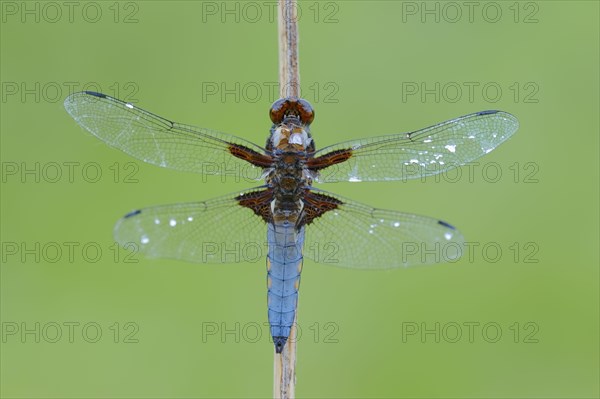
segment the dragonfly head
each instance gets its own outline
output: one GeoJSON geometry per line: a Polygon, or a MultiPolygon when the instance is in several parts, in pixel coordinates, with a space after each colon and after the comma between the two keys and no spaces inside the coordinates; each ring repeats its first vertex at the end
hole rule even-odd
{"type": "Polygon", "coordinates": [[[270,119],[275,124],[286,123],[284,122],[292,123],[297,122],[302,125],[310,125],[314,119],[314,110],[308,101],[300,98],[290,97],[286,97],[278,100],[274,102],[270,109],[270,119]]]}
{"type": "Polygon", "coordinates": [[[271,130],[271,134],[267,142],[267,149],[296,152],[300,151],[307,152],[314,152],[314,144],[309,131],[309,126],[314,119],[314,110],[308,101],[299,98],[289,97],[277,100],[271,107],[270,112],[270,118],[273,123],[271,130]]]}

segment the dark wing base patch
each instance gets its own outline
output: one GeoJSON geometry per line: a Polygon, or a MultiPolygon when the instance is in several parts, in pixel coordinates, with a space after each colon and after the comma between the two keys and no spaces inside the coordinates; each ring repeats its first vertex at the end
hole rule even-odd
{"type": "Polygon", "coordinates": [[[337,150],[326,154],[316,158],[309,158],[306,163],[307,168],[311,170],[317,171],[339,163],[347,161],[348,159],[352,157],[352,149],[344,149],[342,150],[337,150]]]}
{"type": "Polygon", "coordinates": [[[308,225],[315,219],[327,212],[337,209],[343,202],[335,198],[323,194],[317,193],[307,190],[303,199],[304,205],[304,216],[302,221],[303,225],[308,225]]]}
{"type": "Polygon", "coordinates": [[[246,161],[256,166],[264,168],[270,167],[274,161],[272,157],[268,155],[261,154],[242,145],[236,144],[230,144],[228,148],[229,152],[235,157],[246,161]]]}
{"type": "Polygon", "coordinates": [[[251,209],[255,214],[259,216],[267,223],[272,223],[272,217],[271,204],[273,197],[273,192],[271,188],[260,191],[256,191],[240,195],[235,198],[241,206],[251,209]]]}

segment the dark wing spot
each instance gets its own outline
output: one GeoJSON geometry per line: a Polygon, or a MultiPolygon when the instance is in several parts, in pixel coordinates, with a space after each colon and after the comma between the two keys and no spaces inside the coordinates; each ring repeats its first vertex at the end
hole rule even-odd
{"type": "Polygon", "coordinates": [[[123,217],[125,218],[129,218],[139,214],[143,211],[140,210],[135,210],[131,212],[130,212],[123,217]]]}
{"type": "Polygon", "coordinates": [[[337,150],[323,155],[316,158],[309,158],[306,163],[307,168],[311,170],[317,171],[339,163],[346,161],[352,157],[352,149],[344,149],[342,150],[337,150]]]}
{"type": "Polygon", "coordinates": [[[453,226],[443,221],[439,220],[438,223],[439,224],[445,227],[449,228],[453,230],[455,230],[457,229],[453,226]]]}
{"type": "Polygon", "coordinates": [[[342,205],[342,201],[332,197],[322,194],[313,192],[306,190],[303,200],[304,206],[304,217],[301,224],[308,225],[315,219],[327,212],[335,209],[342,205]]]}
{"type": "Polygon", "coordinates": [[[273,193],[271,189],[266,189],[266,190],[247,193],[239,196],[235,198],[241,206],[251,209],[255,214],[263,219],[267,223],[271,223],[272,221],[271,202],[273,197],[273,193]]]}
{"type": "Polygon", "coordinates": [[[231,154],[237,158],[244,160],[256,166],[264,168],[270,167],[274,162],[273,158],[269,155],[261,154],[242,145],[231,143],[229,143],[228,149],[231,154]]]}
{"type": "Polygon", "coordinates": [[[108,96],[104,94],[92,91],[85,91],[84,93],[89,95],[101,98],[105,98],[108,96]]]}
{"type": "Polygon", "coordinates": [[[495,110],[484,110],[486,111],[481,111],[476,114],[479,115],[485,115],[494,114],[499,112],[501,111],[495,110]]]}

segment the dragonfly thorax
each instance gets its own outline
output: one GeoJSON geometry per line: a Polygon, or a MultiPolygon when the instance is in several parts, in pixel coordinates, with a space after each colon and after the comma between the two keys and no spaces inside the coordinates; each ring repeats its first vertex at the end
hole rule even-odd
{"type": "Polygon", "coordinates": [[[270,151],[278,150],[285,151],[299,151],[314,152],[314,144],[309,131],[309,126],[314,119],[314,110],[307,100],[290,97],[277,100],[271,107],[270,112],[270,118],[273,123],[270,136],[267,142],[267,149],[270,151]]]}
{"type": "Polygon", "coordinates": [[[277,152],[274,153],[276,160],[274,166],[269,174],[266,178],[266,183],[273,188],[275,197],[282,200],[291,201],[297,200],[306,186],[312,183],[305,171],[306,155],[304,152],[277,152]]]}
{"type": "Polygon", "coordinates": [[[314,143],[308,129],[296,123],[295,120],[285,120],[289,123],[283,123],[277,126],[273,126],[268,142],[269,149],[273,151],[293,152],[314,150],[314,143]]]}

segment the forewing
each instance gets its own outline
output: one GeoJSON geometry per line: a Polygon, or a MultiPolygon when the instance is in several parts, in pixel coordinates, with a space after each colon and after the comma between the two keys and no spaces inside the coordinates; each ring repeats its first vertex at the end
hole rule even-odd
{"type": "Polygon", "coordinates": [[[139,108],[133,105],[100,93],[90,92],[78,92],[66,98],[64,105],[67,111],[77,122],[91,133],[111,146],[117,148],[130,155],[143,161],[160,166],[185,171],[214,175],[237,173],[243,177],[260,178],[263,168],[269,165],[271,158],[265,154],[265,150],[252,143],[237,137],[207,129],[176,123],[139,108]]]}
{"type": "Polygon", "coordinates": [[[308,167],[320,171],[318,182],[406,180],[434,175],[472,161],[491,151],[515,133],[518,128],[518,121],[513,115],[500,111],[483,111],[438,124],[415,132],[377,137],[340,143],[317,151],[314,158],[308,162],[308,167]]]}
{"type": "Polygon", "coordinates": [[[133,244],[140,253],[150,258],[169,258],[198,263],[231,263],[264,261],[267,253],[265,220],[250,208],[240,205],[240,201],[262,195],[265,189],[254,189],[238,194],[233,194],[203,202],[187,203],[159,206],[133,211],[118,221],[114,230],[115,240],[123,246],[129,247],[133,244]]]}
{"type": "Polygon", "coordinates": [[[451,225],[437,219],[394,211],[372,208],[320,190],[314,190],[304,202],[308,204],[319,204],[320,208],[326,210],[307,224],[304,256],[318,263],[331,264],[336,266],[367,269],[381,269],[412,266],[444,262],[454,262],[461,256],[464,242],[463,236],[451,225]]]}

